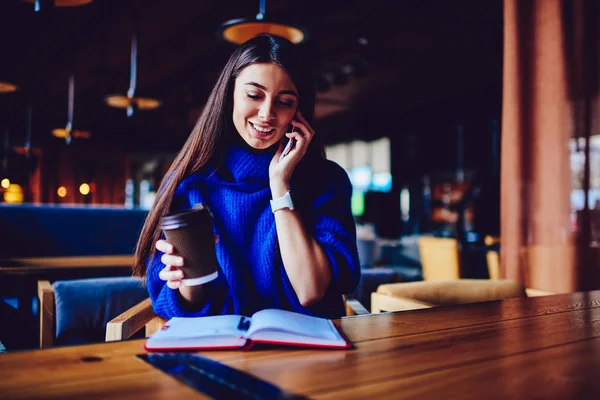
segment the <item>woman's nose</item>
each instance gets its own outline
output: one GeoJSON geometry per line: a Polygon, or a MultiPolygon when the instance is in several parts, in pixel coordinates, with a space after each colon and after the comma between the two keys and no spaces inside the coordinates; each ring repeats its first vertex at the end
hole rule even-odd
{"type": "Polygon", "coordinates": [[[264,102],[260,108],[259,111],[258,116],[262,119],[266,121],[270,121],[274,119],[275,118],[275,114],[273,110],[273,104],[270,102],[264,102]]]}

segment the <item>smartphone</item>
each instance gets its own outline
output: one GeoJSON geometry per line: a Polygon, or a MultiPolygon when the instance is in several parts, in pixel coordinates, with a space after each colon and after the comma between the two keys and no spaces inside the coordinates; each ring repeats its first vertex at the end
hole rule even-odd
{"type": "MultiPolygon", "coordinates": [[[[290,151],[294,148],[296,140],[294,138],[290,138],[284,149],[281,154],[279,158],[279,161],[281,161],[284,157],[288,155],[290,151]]],[[[294,132],[295,130],[295,126],[292,126],[292,131],[290,132],[294,132]]]]}

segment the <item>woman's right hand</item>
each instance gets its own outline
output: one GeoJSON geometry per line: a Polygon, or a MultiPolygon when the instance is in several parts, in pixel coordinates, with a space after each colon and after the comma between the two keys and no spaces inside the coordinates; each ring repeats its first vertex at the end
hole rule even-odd
{"type": "Polygon", "coordinates": [[[167,286],[172,289],[180,289],[184,275],[183,271],[178,268],[183,266],[184,261],[183,257],[178,256],[174,254],[174,246],[164,240],[158,240],[155,245],[156,249],[164,253],[161,258],[161,262],[166,266],[159,272],[159,278],[164,281],[166,281],[167,286]]]}

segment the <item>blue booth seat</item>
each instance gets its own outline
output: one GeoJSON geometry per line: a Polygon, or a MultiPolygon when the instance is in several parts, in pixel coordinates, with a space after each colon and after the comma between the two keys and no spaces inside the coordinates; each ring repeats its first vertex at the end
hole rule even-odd
{"type": "Polygon", "coordinates": [[[0,223],[1,227],[0,258],[33,257],[83,256],[94,255],[120,255],[133,253],[143,224],[147,214],[146,210],[109,207],[33,205],[0,205],[0,223]]]}

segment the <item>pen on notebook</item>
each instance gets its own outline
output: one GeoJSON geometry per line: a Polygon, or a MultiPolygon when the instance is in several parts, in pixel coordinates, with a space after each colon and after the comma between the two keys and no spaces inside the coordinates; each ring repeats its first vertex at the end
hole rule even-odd
{"type": "Polygon", "coordinates": [[[251,320],[246,318],[242,316],[238,325],[238,330],[246,331],[249,329],[251,320]]]}

